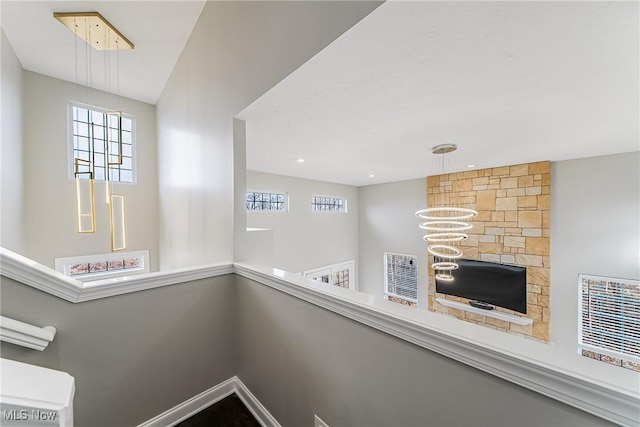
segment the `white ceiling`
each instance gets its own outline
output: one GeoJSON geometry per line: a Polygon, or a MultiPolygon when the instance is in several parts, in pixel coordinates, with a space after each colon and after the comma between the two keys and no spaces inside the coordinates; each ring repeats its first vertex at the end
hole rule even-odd
{"type": "Polygon", "coordinates": [[[239,114],[247,123],[247,169],[355,185],[361,185],[417,178],[442,172],[434,163],[431,146],[446,143],[458,144],[457,165],[476,164],[478,168],[546,160],[555,161],[639,150],[639,2],[390,2],[384,4],[239,114]]]}
{"type": "Polygon", "coordinates": [[[91,50],[92,87],[103,90],[110,88],[112,92],[152,104],[156,103],[177,60],[184,47],[205,4],[205,0],[173,1],[14,1],[1,0],[1,17],[2,27],[24,69],[76,83],[76,68],[78,68],[78,82],[85,83],[86,71],[83,65],[85,49],[82,40],[78,45],[80,66],[76,66],[76,36],[53,17],[53,12],[78,12],[97,11],[102,15],[135,45],[135,50],[118,52],[119,72],[119,91],[115,74],[116,58],[112,55],[110,60],[103,52],[91,50]],[[110,61],[113,71],[110,79],[105,79],[105,61],[110,61]]]}

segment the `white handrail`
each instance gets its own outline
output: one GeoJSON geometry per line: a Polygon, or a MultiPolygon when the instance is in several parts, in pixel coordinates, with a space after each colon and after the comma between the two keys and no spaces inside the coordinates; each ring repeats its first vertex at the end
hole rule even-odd
{"type": "Polygon", "coordinates": [[[57,332],[55,327],[51,326],[39,327],[26,323],[3,316],[0,316],[0,340],[22,346],[38,350],[43,351],[54,338],[57,332]]]}

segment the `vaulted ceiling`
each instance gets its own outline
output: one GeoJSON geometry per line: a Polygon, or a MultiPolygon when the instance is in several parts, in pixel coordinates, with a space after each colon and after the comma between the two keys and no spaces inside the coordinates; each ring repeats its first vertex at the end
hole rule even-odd
{"type": "MultiPolygon", "coordinates": [[[[442,171],[430,151],[434,145],[452,143],[460,146],[455,159],[457,170],[474,163],[478,168],[545,160],[555,161],[639,150],[639,37],[638,2],[526,2],[387,1],[239,114],[247,123],[247,169],[355,185],[419,178],[442,171]]],[[[1,1],[2,28],[25,69],[70,81],[82,80],[84,70],[75,63],[75,36],[51,16],[53,12],[97,10],[137,46],[135,50],[120,52],[118,94],[155,104],[206,2],[202,1],[1,1]]],[[[101,53],[91,56],[95,74],[105,67],[101,53]]],[[[103,78],[93,80],[93,87],[107,89],[103,78]]]]}

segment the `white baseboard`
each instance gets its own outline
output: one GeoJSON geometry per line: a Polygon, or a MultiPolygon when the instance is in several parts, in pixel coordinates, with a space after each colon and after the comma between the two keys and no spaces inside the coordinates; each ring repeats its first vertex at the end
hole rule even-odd
{"type": "Polygon", "coordinates": [[[234,376],[236,389],[235,392],[259,423],[264,427],[281,427],[279,423],[250,391],[238,377],[234,376]]]}
{"type": "Polygon", "coordinates": [[[238,396],[260,424],[264,427],[281,427],[277,421],[256,398],[240,380],[237,375],[227,380],[201,393],[149,420],[139,425],[138,427],[172,427],[217,402],[234,393],[238,396]]]}

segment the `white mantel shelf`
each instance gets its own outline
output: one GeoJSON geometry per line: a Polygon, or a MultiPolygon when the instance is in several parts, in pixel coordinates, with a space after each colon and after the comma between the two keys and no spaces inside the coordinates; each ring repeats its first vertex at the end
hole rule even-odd
{"type": "Polygon", "coordinates": [[[533,319],[529,318],[512,315],[505,313],[481,309],[459,302],[436,297],[437,302],[442,305],[453,308],[473,313],[506,321],[520,325],[525,326],[531,325],[533,323],[533,319]]]}

